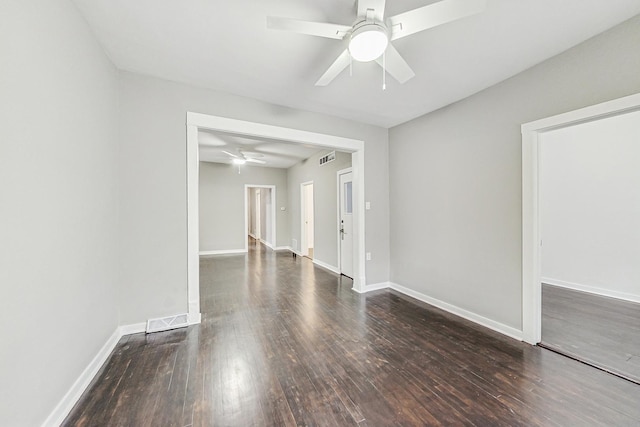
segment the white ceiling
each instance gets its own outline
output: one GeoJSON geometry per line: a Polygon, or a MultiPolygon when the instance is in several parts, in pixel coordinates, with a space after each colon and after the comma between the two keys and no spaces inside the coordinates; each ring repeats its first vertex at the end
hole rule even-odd
{"type": "Polygon", "coordinates": [[[288,168],[310,157],[319,151],[318,147],[283,142],[275,140],[267,140],[200,130],[198,134],[199,148],[199,157],[200,161],[232,164],[232,157],[222,151],[226,151],[237,155],[239,148],[247,158],[254,158],[266,162],[265,164],[247,163],[247,166],[260,166],[278,168],[288,168]]]}
{"type": "MultiPolygon", "coordinates": [[[[314,83],[344,48],[341,41],[266,29],[266,17],[270,15],[351,25],[355,16],[355,0],[74,0],[116,66],[122,69],[250,97],[285,106],[324,113],[373,124],[390,127],[457,101],[505,79],[577,44],[639,13],[640,0],[488,0],[487,9],[482,13],[392,42],[417,75],[402,86],[388,77],[386,91],[381,90],[382,69],[375,63],[354,63],[352,78],[347,69],[327,87],[315,87],[314,83]]],[[[388,0],[385,15],[390,16],[434,2],[430,0],[388,0]]]]}

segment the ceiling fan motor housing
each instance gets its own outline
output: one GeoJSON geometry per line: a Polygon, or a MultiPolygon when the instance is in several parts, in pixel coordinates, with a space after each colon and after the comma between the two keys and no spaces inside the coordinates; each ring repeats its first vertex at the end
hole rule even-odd
{"type": "Polygon", "coordinates": [[[389,42],[389,36],[387,28],[382,23],[366,20],[355,25],[350,37],[349,46],[349,51],[353,59],[362,62],[368,62],[377,59],[383,54],[387,47],[389,42]]]}

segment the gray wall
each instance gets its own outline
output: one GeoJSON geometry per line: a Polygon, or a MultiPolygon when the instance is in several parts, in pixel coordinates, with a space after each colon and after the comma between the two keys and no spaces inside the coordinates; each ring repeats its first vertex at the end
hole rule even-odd
{"type": "MultiPolygon", "coordinates": [[[[278,207],[287,206],[287,169],[259,167],[243,165],[239,175],[237,167],[225,164],[204,162],[200,162],[200,192],[199,196],[200,222],[200,251],[206,251],[244,249],[246,241],[247,232],[245,228],[245,184],[268,185],[276,185],[276,229],[277,237],[276,246],[287,246],[289,239],[289,210],[281,211],[278,207]]],[[[264,239],[266,230],[263,225],[262,233],[264,239]]],[[[266,217],[263,210],[263,224],[266,217]]],[[[255,195],[250,200],[255,202],[255,195]]]]}
{"type": "Polygon", "coordinates": [[[388,281],[389,237],[388,175],[387,171],[388,133],[386,129],[329,116],[281,107],[255,100],[121,71],[120,76],[120,148],[119,155],[120,177],[120,254],[119,301],[121,322],[125,324],[187,311],[186,279],[187,275],[186,224],[186,112],[191,111],[365,140],[366,199],[371,201],[372,209],[366,212],[366,250],[373,253],[374,260],[367,263],[366,275],[369,283],[388,281]]]}
{"type": "Polygon", "coordinates": [[[521,329],[521,145],[520,124],[635,93],[640,91],[640,16],[635,18],[529,70],[462,101],[394,128],[390,130],[391,280],[414,290],[515,328],[521,329]]]}
{"type": "Polygon", "coordinates": [[[337,239],[337,194],[336,171],[351,167],[351,154],[336,151],[336,160],[319,167],[319,158],[327,154],[331,150],[322,150],[303,162],[299,163],[288,169],[289,203],[291,231],[291,239],[296,239],[297,245],[294,250],[299,252],[301,243],[301,193],[300,184],[309,181],[314,181],[314,259],[336,268],[338,264],[337,239]]]}
{"type": "Polygon", "coordinates": [[[116,272],[117,162],[117,73],[92,36],[85,22],[70,2],[61,0],[3,0],[0,4],[0,167],[0,281],[2,288],[0,319],[0,426],[40,426],[118,326],[115,293],[116,272]]]}

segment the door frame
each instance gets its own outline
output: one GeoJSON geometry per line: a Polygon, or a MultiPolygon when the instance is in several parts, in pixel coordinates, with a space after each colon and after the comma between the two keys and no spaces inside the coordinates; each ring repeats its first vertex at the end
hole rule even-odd
{"type": "Polygon", "coordinates": [[[200,323],[199,262],[199,173],[198,128],[247,136],[275,139],[293,143],[311,145],[320,148],[329,148],[352,153],[352,164],[354,176],[354,220],[358,222],[354,227],[355,234],[354,245],[354,276],[353,289],[358,292],[364,292],[366,283],[365,254],[365,166],[364,162],[365,150],[365,141],[285,127],[193,112],[186,112],[186,138],[187,222],[187,267],[186,288],[188,305],[189,323],[200,323]]]}
{"type": "Polygon", "coordinates": [[[546,132],[582,123],[590,122],[635,111],[640,111],[640,93],[524,124],[521,126],[522,138],[522,323],[523,341],[535,345],[541,341],[542,302],[541,297],[541,273],[540,196],[540,145],[539,136],[546,132]]]}
{"type": "Polygon", "coordinates": [[[336,229],[337,237],[337,243],[338,265],[338,270],[342,275],[342,256],[341,239],[340,230],[341,212],[340,208],[341,204],[341,199],[340,195],[341,191],[340,184],[340,175],[348,173],[353,171],[351,167],[336,171],[337,204],[337,231],[336,229]]]}
{"type": "MultiPolygon", "coordinates": [[[[306,212],[306,193],[305,195],[306,186],[314,184],[314,181],[307,181],[300,184],[300,199],[301,207],[300,211],[301,217],[301,224],[300,247],[301,251],[300,255],[308,257],[308,247],[306,228],[305,224],[306,212]]],[[[315,215],[314,217],[314,242],[315,240],[315,215]]],[[[315,198],[315,186],[314,188],[314,200],[315,198]]],[[[314,201],[314,211],[315,209],[315,199],[314,201]]]]}
{"type": "MultiPolygon", "coordinates": [[[[271,190],[271,225],[273,242],[269,242],[264,239],[260,238],[265,244],[273,249],[273,248],[277,247],[276,218],[277,211],[276,210],[276,185],[250,184],[244,184],[244,208],[245,224],[244,228],[245,246],[245,251],[248,252],[248,243],[246,238],[246,234],[248,231],[249,222],[248,205],[248,201],[249,193],[251,188],[263,188],[271,190]]],[[[262,201],[262,194],[261,199],[262,201]]]]}

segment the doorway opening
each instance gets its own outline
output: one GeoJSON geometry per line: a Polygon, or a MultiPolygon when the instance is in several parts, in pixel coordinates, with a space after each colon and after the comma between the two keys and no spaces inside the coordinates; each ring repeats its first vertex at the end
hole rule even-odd
{"type": "Polygon", "coordinates": [[[523,279],[522,277],[523,341],[535,345],[541,342],[542,334],[542,275],[541,271],[542,249],[540,193],[542,188],[540,183],[541,175],[540,163],[542,158],[541,143],[545,133],[577,125],[634,112],[640,111],[640,94],[633,95],[522,125],[522,224],[523,228],[522,243],[523,279]]]}
{"type": "Polygon", "coordinates": [[[301,183],[301,254],[306,257],[313,260],[314,256],[314,235],[315,231],[314,214],[314,186],[313,181],[301,183]]]}
{"type": "Polygon", "coordinates": [[[546,132],[540,136],[541,149],[540,168],[540,226],[541,242],[542,322],[541,346],[640,383],[640,286],[640,205],[640,111],[617,115],[546,132]]]}
{"type": "Polygon", "coordinates": [[[244,197],[245,201],[245,241],[248,241],[247,237],[251,237],[257,243],[261,243],[272,249],[276,248],[276,185],[245,184],[245,193],[244,197]]]}
{"type": "Polygon", "coordinates": [[[273,139],[294,144],[300,144],[338,150],[352,154],[354,239],[353,252],[354,266],[353,289],[358,292],[363,292],[366,284],[365,269],[365,249],[364,156],[365,148],[364,141],[290,128],[191,112],[187,112],[186,122],[187,138],[187,287],[189,324],[200,323],[199,257],[199,211],[198,207],[199,177],[198,129],[256,138],[273,139]]]}

